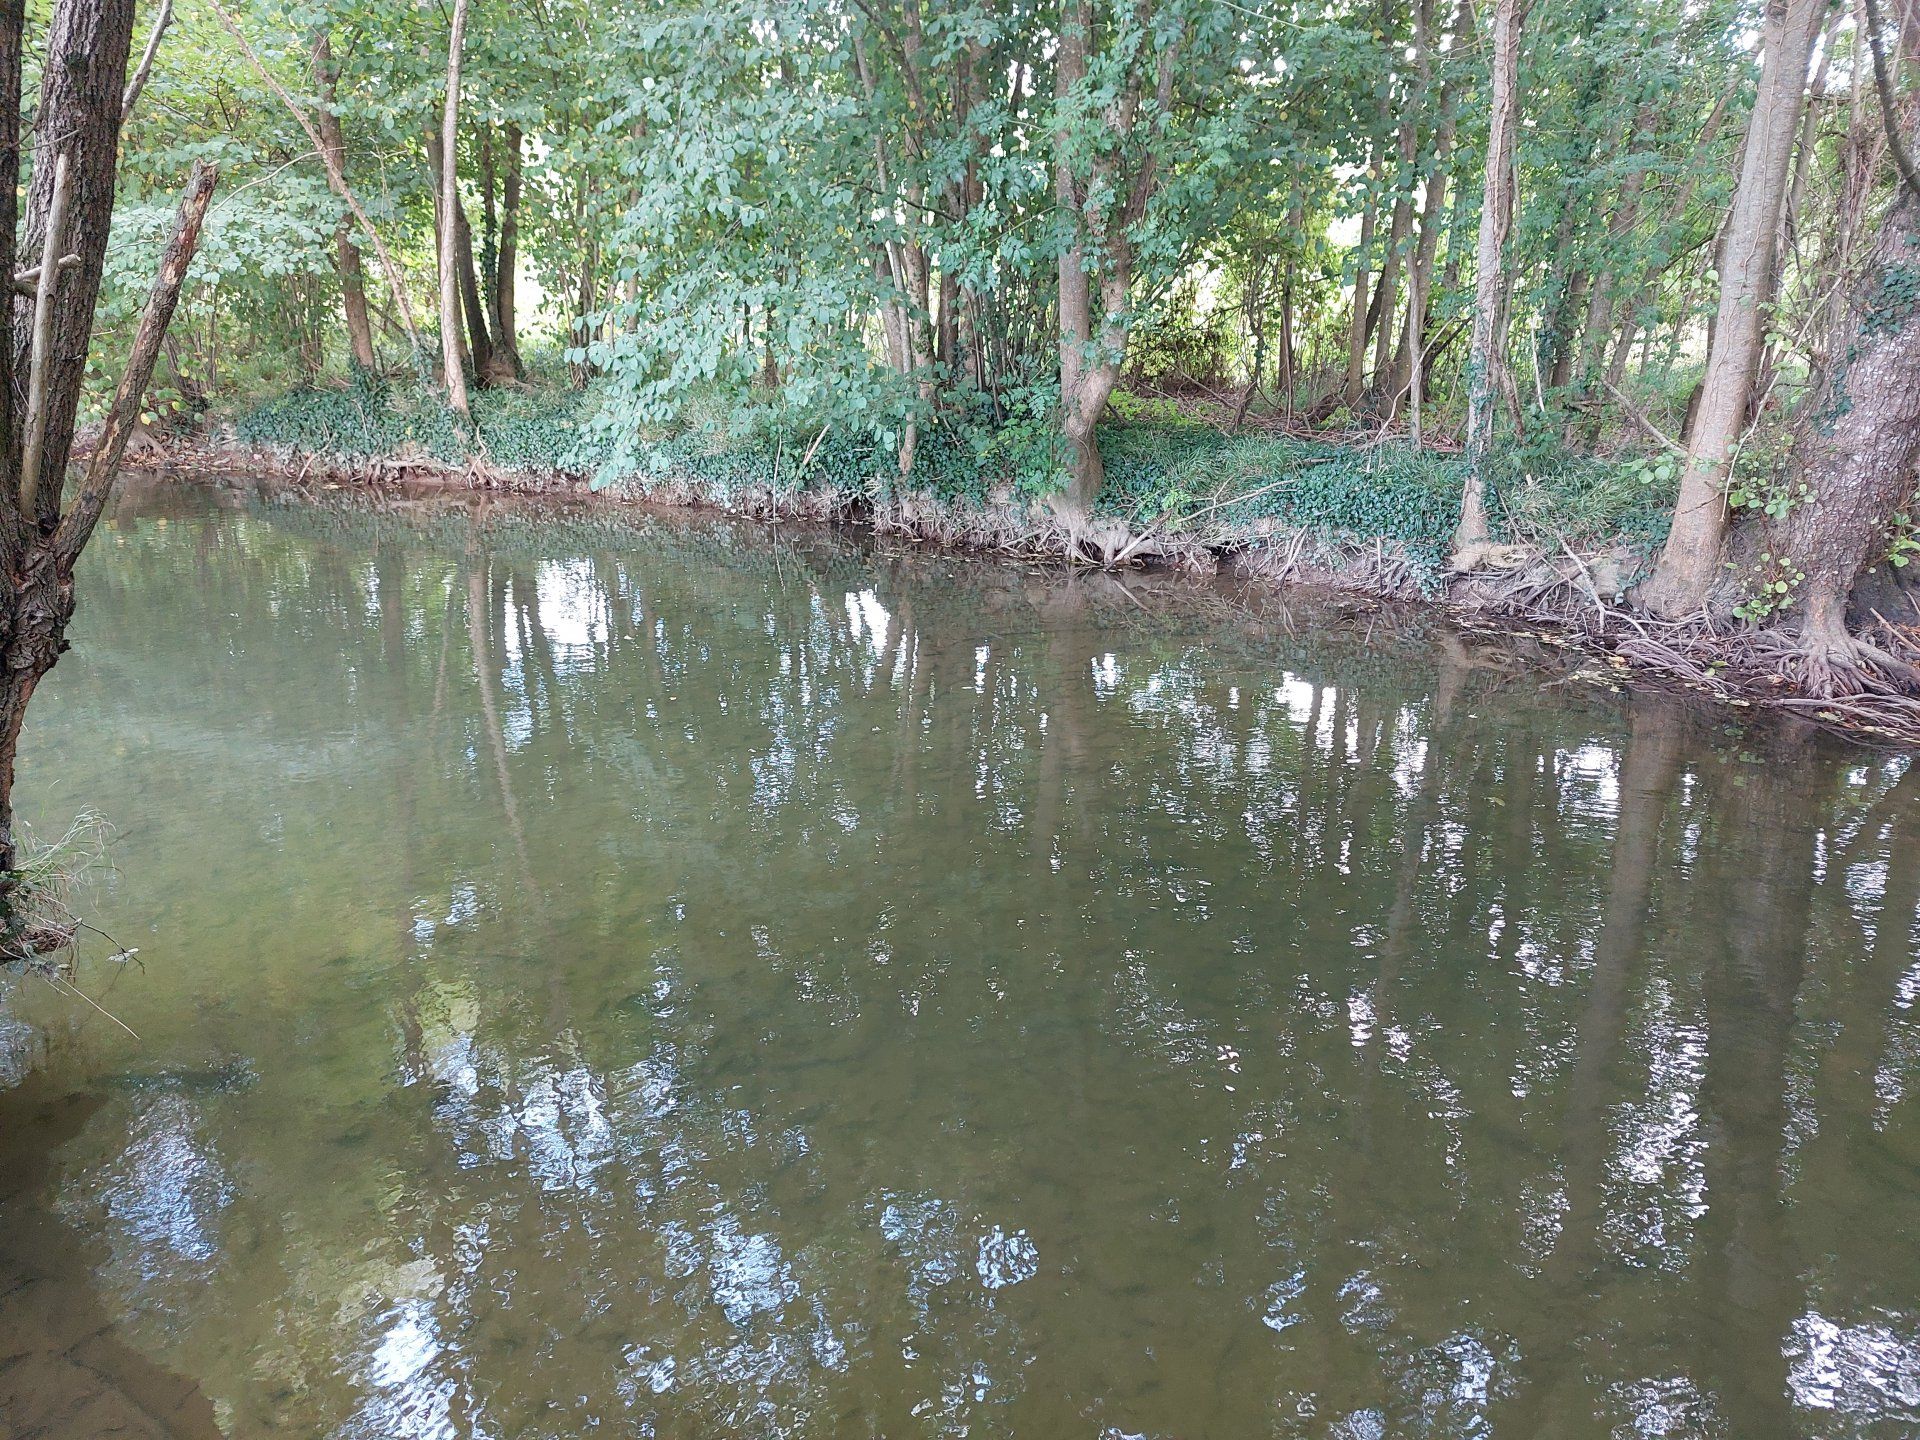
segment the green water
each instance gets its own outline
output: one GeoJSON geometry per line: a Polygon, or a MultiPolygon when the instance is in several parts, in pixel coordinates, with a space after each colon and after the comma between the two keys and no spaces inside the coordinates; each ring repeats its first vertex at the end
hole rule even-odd
{"type": "Polygon", "coordinates": [[[10,1234],[0,1348],[49,1378],[14,1404],[17,1432],[92,1434],[81,1414],[141,1391],[146,1433],[378,1437],[575,1437],[1910,1436],[1920,1432],[1919,784],[1902,758],[1754,732],[1528,669],[1420,619],[875,552],[741,525],[540,516],[456,499],[311,505],[176,487],[133,496],[87,560],[75,648],[36,698],[21,783],[43,830],[92,805],[121,831],[94,913],[138,964],[91,955],[79,983],[140,1038],[37,981],[13,981],[5,1025],[10,1234]],[[85,1306],[90,1339],[47,1341],[46,1312],[85,1306]]]}

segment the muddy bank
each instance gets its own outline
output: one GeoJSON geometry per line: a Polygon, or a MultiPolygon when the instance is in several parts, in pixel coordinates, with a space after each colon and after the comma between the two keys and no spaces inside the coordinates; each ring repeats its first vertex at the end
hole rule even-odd
{"type": "MultiPolygon", "coordinates": [[[[1085,569],[1164,568],[1202,576],[1223,576],[1278,590],[1300,585],[1434,607],[1466,630],[1557,646],[1581,658],[1595,684],[1633,683],[1682,690],[1736,712],[1768,712],[1874,743],[1920,745],[1920,695],[1871,676],[1856,694],[1812,694],[1804,684],[1799,641],[1788,629],[1706,618],[1671,623],[1638,613],[1624,603],[1641,561],[1624,547],[1582,555],[1562,542],[1556,554],[1533,544],[1480,546],[1467,570],[1437,572],[1394,540],[1260,523],[1236,524],[1206,515],[1133,529],[1111,517],[1071,530],[1040,505],[963,505],[912,492],[878,503],[859,489],[822,486],[793,491],[754,487],[718,496],[695,479],[666,475],[640,489],[591,489],[584,473],[497,466],[480,460],[448,465],[416,450],[369,459],[187,437],[152,442],[141,458],[142,467],[189,478],[270,476],[299,487],[423,485],[481,492],[557,497],[621,507],[718,512],[766,522],[860,526],[880,536],[971,553],[1085,569]]],[[[1895,625],[1885,617],[1905,610],[1866,605],[1860,620],[1890,654],[1920,654],[1920,626],[1895,625]]]]}

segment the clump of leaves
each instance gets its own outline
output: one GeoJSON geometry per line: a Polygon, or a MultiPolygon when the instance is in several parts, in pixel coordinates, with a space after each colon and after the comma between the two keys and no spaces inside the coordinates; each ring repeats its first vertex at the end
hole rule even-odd
{"type": "Polygon", "coordinates": [[[1806,580],[1806,573],[1785,556],[1766,550],[1748,570],[1746,596],[1734,606],[1734,614],[1740,618],[1756,623],[1783,612],[1792,605],[1795,589],[1806,580]]]}

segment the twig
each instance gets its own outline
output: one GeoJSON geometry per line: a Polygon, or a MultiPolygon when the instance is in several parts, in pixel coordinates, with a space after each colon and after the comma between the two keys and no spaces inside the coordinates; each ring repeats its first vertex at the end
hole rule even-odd
{"type": "Polygon", "coordinates": [[[42,975],[58,993],[63,985],[66,992],[76,996],[117,1025],[138,1042],[141,1037],[133,1029],[82,991],[73,982],[50,975],[42,975]]]}
{"type": "Polygon", "coordinates": [[[1671,451],[1684,456],[1685,448],[1665,433],[1630,399],[1609,381],[1601,376],[1601,384],[1622,406],[1630,417],[1651,435],[1671,451]]]}

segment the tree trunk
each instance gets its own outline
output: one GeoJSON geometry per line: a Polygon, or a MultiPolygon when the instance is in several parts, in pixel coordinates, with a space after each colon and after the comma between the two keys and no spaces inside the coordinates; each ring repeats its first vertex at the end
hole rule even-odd
{"type": "Polygon", "coordinates": [[[518,126],[510,123],[504,129],[505,154],[502,170],[500,222],[492,291],[493,309],[492,343],[493,379],[497,382],[512,382],[524,378],[525,369],[517,347],[516,302],[518,221],[522,192],[522,135],[518,126]]]}
{"type": "MultiPolygon", "coordinates": [[[[1417,347],[1424,346],[1439,244],[1451,220],[1448,202],[1451,156],[1458,125],[1458,84],[1451,79],[1441,86],[1431,171],[1426,178],[1415,251],[1409,266],[1409,309],[1391,365],[1385,418],[1396,418],[1402,400],[1418,400],[1414,393],[1416,372],[1424,369],[1417,347]]],[[[1423,94],[1430,81],[1432,42],[1428,29],[1427,0],[1416,6],[1416,59],[1420,69],[1423,94]]],[[[1455,45],[1466,43],[1472,36],[1472,0],[1462,0],[1454,26],[1455,45]]]]}
{"type": "MultiPolygon", "coordinates": [[[[336,270],[340,284],[342,311],[354,364],[364,371],[374,370],[376,358],[359,251],[351,240],[348,216],[342,214],[335,233],[336,270]]],[[[334,105],[337,71],[332,60],[329,35],[324,30],[315,34],[311,48],[313,76],[318,104],[314,121],[325,152],[327,171],[344,177],[345,150],[342,128],[334,105]]]]}
{"type": "MultiPolygon", "coordinates": [[[[1920,254],[1920,199],[1902,185],[1883,221],[1867,267],[1852,289],[1840,333],[1832,337],[1830,368],[1818,399],[1796,436],[1795,465],[1813,496],[1788,513],[1784,551],[1787,561],[1806,576],[1800,624],[1813,688],[1826,691],[1848,689],[1855,679],[1855,647],[1846,629],[1847,601],[1857,576],[1884,551],[1894,515],[1912,510],[1920,458],[1920,294],[1914,257],[1920,254]]],[[[1920,96],[1909,96],[1904,129],[1920,140],[1920,96]]]]}
{"type": "Polygon", "coordinates": [[[573,320],[570,329],[573,344],[583,352],[582,359],[570,363],[570,375],[575,389],[584,389],[592,376],[594,367],[584,354],[593,337],[588,317],[595,312],[597,295],[596,268],[596,243],[587,225],[592,206],[592,181],[590,176],[583,176],[578,190],[577,211],[582,249],[573,320]]]}
{"type": "Polygon", "coordinates": [[[456,200],[454,211],[462,308],[467,332],[473,373],[483,384],[490,381],[494,368],[491,339],[487,321],[487,310],[479,284],[470,223],[464,211],[464,203],[456,200]]]}
{"type": "Polygon", "coordinates": [[[439,217],[438,257],[439,271],[439,317],[442,345],[442,360],[450,409],[464,419],[471,418],[461,344],[460,251],[456,219],[460,214],[457,180],[458,118],[464,38],[469,0],[453,0],[438,173],[439,217]]]}
{"type": "MultiPolygon", "coordinates": [[[[57,297],[51,313],[51,361],[29,371],[25,406],[46,420],[36,428],[40,454],[52,481],[35,490],[23,485],[12,445],[0,451],[0,571],[7,603],[0,607],[0,929],[15,956],[27,921],[12,904],[19,857],[13,802],[17,747],[29,700],[67,646],[65,635],[75,607],[74,568],[105,507],[199,237],[215,179],[213,168],[197,162],[137,330],[134,349],[107,411],[102,431],[72,502],[62,511],[64,478],[110,228],[125,73],[133,25],[132,0],[62,0],[53,13],[47,53],[68,56],[71,63],[46,69],[37,121],[44,133],[66,142],[57,164],[36,166],[26,233],[29,241],[53,231],[61,252],[79,257],[73,267],[43,267],[39,281],[57,297]],[[72,183],[74,197],[65,226],[49,223],[54,191],[72,183]]],[[[20,100],[19,75],[20,5],[14,0],[0,10],[0,149],[17,144],[20,100]]],[[[20,377],[22,319],[35,313],[35,298],[20,297],[7,307],[0,343],[0,380],[20,377]]],[[[0,385],[0,408],[8,434],[18,433],[22,398],[14,384],[0,385]]],[[[12,226],[0,246],[0,274],[13,275],[12,226]]],[[[0,207],[0,219],[12,220],[11,203],[0,207]]]]}
{"type": "Polygon", "coordinates": [[[1352,308],[1350,315],[1345,373],[1341,391],[1342,403],[1350,408],[1358,403],[1362,395],[1366,349],[1371,249],[1376,213],[1376,204],[1371,182],[1378,180],[1380,165],[1377,153],[1371,165],[1369,192],[1363,209],[1356,253],[1352,308]]]}
{"type": "Polygon", "coordinates": [[[1476,253],[1475,302],[1468,367],[1467,449],[1470,466],[1463,490],[1461,514],[1454,538],[1456,560],[1463,560],[1471,547],[1487,544],[1490,536],[1487,502],[1487,471],[1492,448],[1495,408],[1505,388],[1507,316],[1511,282],[1505,267],[1505,246],[1512,226],[1515,197],[1515,158],[1518,111],[1518,54],[1526,7],[1524,0],[1496,0],[1491,35],[1490,123],[1483,198],[1476,253]]]}
{"type": "MultiPolygon", "coordinates": [[[[1583,391],[1589,388],[1605,361],[1607,343],[1612,339],[1612,314],[1618,287],[1613,270],[1614,258],[1624,248],[1638,225],[1640,199],[1646,175],[1646,166],[1637,164],[1623,181],[1609,222],[1605,262],[1609,267],[1594,276],[1583,325],[1579,373],[1583,391]]],[[[1657,118],[1652,105],[1644,105],[1638,110],[1626,153],[1630,162],[1640,154],[1657,118]]]]}
{"type": "Polygon", "coordinates": [[[1388,386],[1390,350],[1396,333],[1394,325],[1405,244],[1412,222],[1412,192],[1417,162],[1417,124],[1414,111],[1405,118],[1399,128],[1395,196],[1381,271],[1373,306],[1376,311],[1372,385],[1377,393],[1388,386]]]}
{"type": "Polygon", "coordinates": [[[1768,0],[1763,37],[1764,67],[1749,123],[1739,177],[1723,232],[1718,263],[1720,295],[1698,409],[1690,432],[1671,529],[1653,575],[1636,598],[1655,614],[1674,618],[1702,610],[1717,576],[1726,524],[1724,489],[1747,419],[1774,286],[1777,238],[1815,31],[1825,8],[1823,0],[1768,0]]]}
{"type": "MultiPolygon", "coordinates": [[[[1061,423],[1067,462],[1066,486],[1052,497],[1052,505],[1079,538],[1086,530],[1105,473],[1096,438],[1096,426],[1116,386],[1124,363],[1133,262],[1131,227],[1139,222],[1157,186],[1157,171],[1151,155],[1136,161],[1130,174],[1104,155],[1080,161],[1091,173],[1078,174],[1073,138],[1061,131],[1053,136],[1055,200],[1071,231],[1057,264],[1061,423]],[[1096,320],[1094,274],[1097,269],[1098,316],[1096,320]]],[[[1170,110],[1174,76],[1182,44],[1161,42],[1149,115],[1142,112],[1144,74],[1137,64],[1125,78],[1110,117],[1122,117],[1122,141],[1136,125],[1163,122],[1170,110]]],[[[1094,27],[1092,0],[1074,0],[1063,18],[1055,67],[1056,97],[1064,103],[1087,78],[1094,27]]]]}

